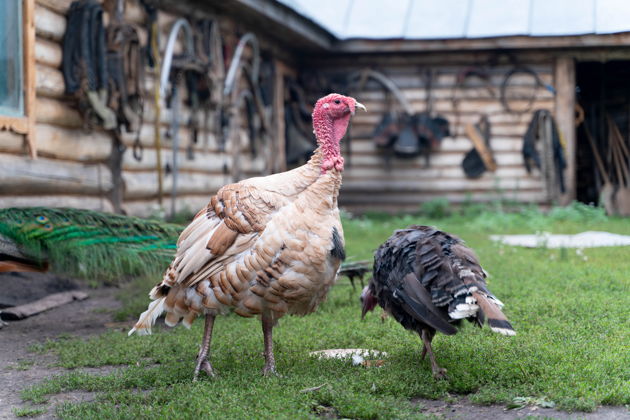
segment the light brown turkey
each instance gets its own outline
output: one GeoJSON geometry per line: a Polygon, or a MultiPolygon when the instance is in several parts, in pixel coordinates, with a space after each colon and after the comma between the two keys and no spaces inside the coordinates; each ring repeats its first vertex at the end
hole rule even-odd
{"type": "Polygon", "coordinates": [[[356,107],[366,109],[354,99],[337,94],[331,94],[317,101],[313,113],[313,125],[318,144],[317,150],[305,165],[287,172],[249,179],[221,188],[206,207],[200,211],[179,238],[175,258],[167,270],[162,281],[149,293],[153,301],[130,332],[149,333],[157,317],[166,310],[166,325],[175,326],[180,320],[189,327],[197,316],[205,315],[205,330],[194,373],[195,379],[201,369],[212,376],[215,372],[207,359],[215,316],[230,309],[244,317],[261,316],[264,339],[265,374],[275,373],[275,363],[272,345],[272,328],[284,314],[304,315],[313,312],[324,299],[335,280],[338,269],[345,256],[343,234],[337,202],[344,167],[339,145],[356,107]]]}
{"type": "Polygon", "coordinates": [[[455,236],[428,226],[411,226],[407,229],[397,230],[375,253],[373,277],[363,291],[361,298],[363,305],[363,316],[378,304],[396,319],[404,328],[418,332],[423,342],[422,359],[428,352],[434,377],[444,379],[446,371],[438,366],[430,344],[437,330],[450,336],[457,332],[456,326],[464,319],[474,322],[481,327],[486,319],[492,331],[507,335],[515,335],[515,331],[501,310],[502,304],[488,289],[486,283],[486,273],[482,268],[473,250],[464,245],[463,241],[455,236]]]}

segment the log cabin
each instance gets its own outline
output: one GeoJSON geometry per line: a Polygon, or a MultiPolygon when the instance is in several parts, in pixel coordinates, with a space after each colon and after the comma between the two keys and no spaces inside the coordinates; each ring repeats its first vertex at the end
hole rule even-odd
{"type": "MultiPolygon", "coordinates": [[[[582,124],[589,126],[606,169],[618,185],[624,185],[624,174],[616,175],[608,141],[611,119],[617,124],[627,150],[630,119],[630,6],[625,2],[593,0],[545,2],[536,0],[522,1],[403,0],[394,2],[349,0],[227,0],[216,2],[197,0],[103,0],[105,26],[112,25],[115,7],[122,7],[121,19],[136,29],[143,52],[150,43],[149,8],[156,8],[155,23],[159,56],[163,58],[171,28],[181,17],[191,22],[204,19],[218,24],[222,47],[224,82],[240,38],[249,33],[255,35],[260,51],[247,45],[242,55],[249,63],[259,54],[268,70],[263,104],[258,104],[256,119],[239,94],[248,88],[246,71],[240,71],[232,95],[200,110],[181,94],[176,107],[167,93],[155,94],[162,69],[143,65],[143,123],[135,130],[107,129],[86,116],[74,95],[68,95],[63,73],[64,39],[72,0],[5,0],[0,9],[0,206],[68,206],[149,216],[172,212],[196,212],[222,184],[284,170],[300,162],[286,160],[292,137],[288,115],[297,90],[302,109],[333,89],[356,96],[370,111],[354,118],[346,153],[347,165],[339,204],[352,212],[417,210],[422,203],[439,198],[454,204],[503,200],[546,206],[573,201],[596,202],[603,178],[582,124]],[[380,73],[395,85],[409,112],[447,119],[450,132],[424,156],[399,156],[375,144],[373,134],[386,113],[406,111],[382,83],[363,79],[357,84],[348,83],[350,75],[365,74],[366,69],[380,73]],[[551,166],[526,170],[522,149],[531,122],[540,109],[552,115],[566,165],[560,169],[564,183],[562,190],[551,166]],[[496,167],[470,178],[463,169],[463,159],[475,148],[469,130],[484,118],[490,123],[489,149],[496,167]],[[174,126],[180,142],[173,147],[174,126]],[[224,112],[230,116],[227,130],[224,112]]],[[[186,37],[177,37],[173,51],[179,55],[186,49],[186,37]]],[[[545,161],[550,146],[539,140],[533,144],[545,161]]],[[[308,121],[301,121],[303,136],[309,136],[308,121]]]]}

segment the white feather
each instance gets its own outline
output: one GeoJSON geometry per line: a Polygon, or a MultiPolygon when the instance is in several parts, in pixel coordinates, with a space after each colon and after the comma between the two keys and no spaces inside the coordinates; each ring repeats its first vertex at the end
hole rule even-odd
{"type": "Polygon", "coordinates": [[[138,321],[133,328],[129,331],[128,336],[132,335],[135,331],[139,335],[147,335],[151,334],[151,327],[155,322],[158,317],[163,313],[164,309],[165,297],[159,299],[152,302],[151,303],[146,311],[141,314],[138,321]]]}
{"type": "Polygon", "coordinates": [[[495,332],[499,333],[503,335],[510,336],[515,336],[516,334],[516,332],[514,330],[501,328],[493,327],[491,327],[491,330],[495,332]]]}
{"type": "Polygon", "coordinates": [[[449,312],[449,316],[453,319],[461,319],[469,317],[475,315],[477,312],[479,307],[475,304],[464,303],[456,305],[455,311],[449,312]]]}
{"type": "Polygon", "coordinates": [[[489,300],[496,304],[499,308],[503,308],[504,307],[504,303],[497,298],[493,296],[487,296],[489,300]]]}
{"type": "Polygon", "coordinates": [[[475,274],[469,269],[463,269],[459,271],[459,276],[460,278],[471,277],[475,277],[475,274]]]}

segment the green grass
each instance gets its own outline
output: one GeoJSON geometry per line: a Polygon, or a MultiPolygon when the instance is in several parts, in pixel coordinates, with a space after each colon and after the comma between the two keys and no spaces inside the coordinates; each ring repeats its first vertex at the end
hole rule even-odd
{"type": "Polygon", "coordinates": [[[26,408],[17,408],[13,410],[14,415],[17,417],[33,417],[38,416],[45,413],[46,411],[45,409],[28,407],[24,407],[26,408]]]}
{"type": "MultiPolygon", "coordinates": [[[[197,321],[190,332],[182,327],[167,331],[158,329],[152,336],[140,337],[113,331],[89,340],[67,339],[45,343],[39,350],[57,353],[61,367],[118,365],[122,368],[102,377],[74,371],[51,379],[24,391],[23,398],[39,404],[50,394],[80,389],[99,393],[95,402],[60,405],[56,414],[62,418],[80,419],[163,418],[310,418],[328,414],[351,418],[425,418],[409,401],[412,397],[445,398],[454,394],[467,394],[477,404],[531,404],[540,401],[565,410],[592,411],[597,405],[630,405],[630,296],[630,251],[622,247],[577,250],[523,249],[500,246],[487,239],[490,233],[550,231],[557,233],[575,233],[585,230],[603,230],[630,235],[630,220],[606,218],[599,210],[576,205],[547,215],[526,209],[517,214],[483,211],[433,220],[420,216],[387,217],[381,216],[343,221],[349,258],[370,259],[376,247],[396,229],[415,223],[433,225],[459,235],[478,252],[482,264],[491,275],[489,287],[506,305],[505,311],[519,335],[509,338],[467,325],[455,337],[437,336],[433,344],[439,364],[448,369],[449,381],[433,381],[428,362],[420,360],[421,345],[418,337],[404,330],[391,317],[382,323],[377,311],[360,321],[359,290],[354,291],[343,278],[317,312],[306,317],[285,317],[274,331],[275,353],[280,377],[262,378],[262,335],[259,321],[231,315],[218,319],[213,339],[211,359],[220,376],[194,383],[190,380],[203,325],[197,321]],[[319,361],[308,356],[308,351],[346,347],[370,348],[390,353],[383,368],[357,367],[342,361],[319,361]],[[322,385],[316,392],[299,391],[322,385]]],[[[132,285],[120,317],[140,312],[146,307],[148,286],[132,285]]]]}

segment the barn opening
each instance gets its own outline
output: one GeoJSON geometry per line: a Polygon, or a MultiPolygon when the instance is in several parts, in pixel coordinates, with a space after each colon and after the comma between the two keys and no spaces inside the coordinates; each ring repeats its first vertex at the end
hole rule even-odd
{"type": "MultiPolygon", "coordinates": [[[[628,142],[630,131],[630,60],[616,60],[606,62],[592,61],[578,62],[576,68],[576,102],[584,112],[584,121],[577,129],[576,172],[576,199],[585,203],[598,203],[602,192],[602,187],[607,177],[609,182],[617,188],[626,177],[624,169],[628,164],[627,158],[622,158],[629,147],[628,142]],[[605,173],[603,177],[598,166],[598,158],[598,154],[605,173]],[[595,151],[588,138],[589,133],[595,147],[595,151]]],[[[581,117],[579,107],[575,117],[580,121],[581,117]]]]}

